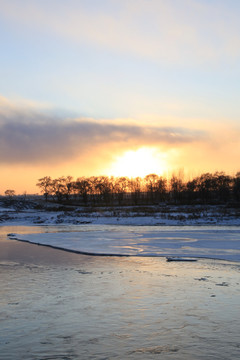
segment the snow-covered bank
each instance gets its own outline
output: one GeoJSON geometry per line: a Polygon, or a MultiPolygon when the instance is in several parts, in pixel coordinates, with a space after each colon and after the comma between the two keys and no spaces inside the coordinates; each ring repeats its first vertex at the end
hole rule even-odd
{"type": "Polygon", "coordinates": [[[116,224],[123,225],[147,225],[151,226],[162,225],[170,226],[181,225],[187,226],[200,225],[231,225],[240,226],[240,210],[236,208],[228,208],[221,206],[166,206],[122,207],[101,207],[97,208],[65,207],[55,204],[41,204],[40,209],[35,209],[39,207],[21,207],[17,206],[1,207],[0,203],[0,225],[34,225],[68,224],[79,225],[87,223],[98,224],[107,224],[112,225],[116,224]]]}

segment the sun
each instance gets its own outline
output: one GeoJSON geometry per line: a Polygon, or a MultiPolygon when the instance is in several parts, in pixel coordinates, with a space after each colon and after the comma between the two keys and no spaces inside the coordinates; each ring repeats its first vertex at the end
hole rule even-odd
{"type": "Polygon", "coordinates": [[[166,154],[160,152],[155,148],[146,147],[142,147],[135,151],[131,150],[126,151],[122,156],[116,156],[114,161],[111,167],[107,171],[108,175],[118,176],[137,177],[145,177],[146,175],[154,173],[160,175],[167,171],[167,163],[166,154]]]}

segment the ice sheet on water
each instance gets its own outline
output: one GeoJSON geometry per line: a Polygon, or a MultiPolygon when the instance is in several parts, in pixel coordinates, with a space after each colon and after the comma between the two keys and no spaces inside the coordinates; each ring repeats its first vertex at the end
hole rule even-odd
{"type": "Polygon", "coordinates": [[[84,225],[79,227],[79,231],[73,231],[49,233],[15,235],[16,239],[59,248],[72,251],[102,255],[121,255],[144,256],[184,256],[214,258],[227,260],[240,261],[240,232],[238,227],[198,227],[186,227],[182,228],[178,227],[162,227],[158,226],[154,227],[144,226],[102,226],[84,225]]]}

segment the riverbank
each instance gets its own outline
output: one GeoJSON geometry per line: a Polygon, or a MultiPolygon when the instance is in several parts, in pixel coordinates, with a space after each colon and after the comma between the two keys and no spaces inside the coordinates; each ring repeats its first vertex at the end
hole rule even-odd
{"type": "Polygon", "coordinates": [[[193,205],[177,206],[173,205],[143,206],[115,207],[87,207],[65,206],[53,203],[47,203],[41,202],[37,203],[21,203],[9,204],[7,207],[0,203],[0,225],[38,225],[64,224],[79,225],[88,223],[93,224],[145,225],[182,226],[207,225],[229,225],[240,226],[240,209],[235,207],[223,206],[217,205],[213,206],[207,205],[193,205]]]}

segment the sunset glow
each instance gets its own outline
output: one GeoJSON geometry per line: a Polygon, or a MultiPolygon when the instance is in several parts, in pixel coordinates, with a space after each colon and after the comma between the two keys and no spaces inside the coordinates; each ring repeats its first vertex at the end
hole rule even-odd
{"type": "Polygon", "coordinates": [[[108,175],[120,176],[135,177],[143,177],[149,174],[156,173],[154,174],[162,175],[167,169],[166,155],[160,153],[154,148],[146,148],[144,147],[134,151],[132,150],[127,151],[121,156],[117,156],[115,161],[112,166],[108,171],[108,175]]]}
{"type": "Polygon", "coordinates": [[[239,159],[240,149],[240,109],[239,105],[240,81],[240,21],[240,2],[235,0],[181,0],[175,1],[151,0],[151,7],[148,1],[142,0],[93,1],[87,0],[76,1],[2,0],[0,17],[1,29],[1,48],[0,69],[1,84],[0,93],[0,195],[9,188],[21,193],[38,193],[37,180],[43,176],[60,177],[69,175],[73,177],[108,175],[119,176],[142,177],[150,173],[162,174],[176,172],[181,169],[190,176],[206,172],[223,171],[232,175],[240,171],[239,159]]]}

